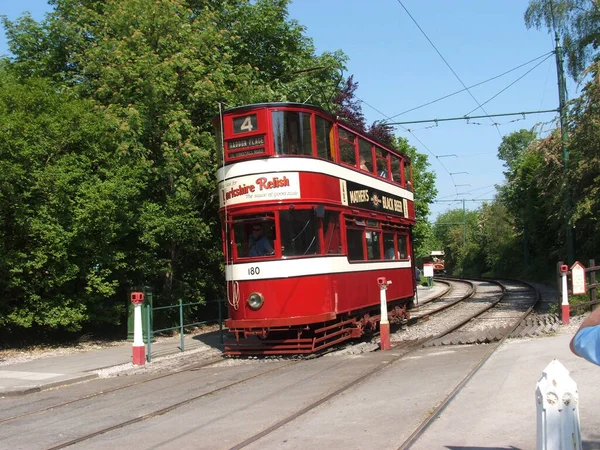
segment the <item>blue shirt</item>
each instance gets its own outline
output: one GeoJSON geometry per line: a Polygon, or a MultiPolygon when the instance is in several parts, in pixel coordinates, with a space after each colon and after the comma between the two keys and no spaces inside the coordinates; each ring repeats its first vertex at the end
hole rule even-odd
{"type": "Polygon", "coordinates": [[[600,325],[585,327],[577,333],[573,342],[573,347],[578,355],[595,364],[600,366],[600,325]]]}
{"type": "Polygon", "coordinates": [[[261,235],[257,240],[252,234],[249,239],[249,256],[254,257],[259,256],[263,256],[272,252],[273,250],[268,239],[261,235]]]}

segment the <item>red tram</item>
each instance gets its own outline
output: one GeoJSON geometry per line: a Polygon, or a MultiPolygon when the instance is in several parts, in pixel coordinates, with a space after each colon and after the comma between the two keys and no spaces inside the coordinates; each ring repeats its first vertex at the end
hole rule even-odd
{"type": "Polygon", "coordinates": [[[411,230],[415,220],[410,161],[406,156],[383,145],[320,109],[309,105],[286,103],[269,103],[245,106],[228,110],[215,120],[219,153],[218,185],[224,247],[229,315],[226,325],[236,338],[225,345],[226,354],[232,355],[313,353],[348,339],[376,330],[380,314],[380,294],[377,279],[383,277],[392,282],[386,291],[390,321],[406,318],[416,289],[411,230]]]}

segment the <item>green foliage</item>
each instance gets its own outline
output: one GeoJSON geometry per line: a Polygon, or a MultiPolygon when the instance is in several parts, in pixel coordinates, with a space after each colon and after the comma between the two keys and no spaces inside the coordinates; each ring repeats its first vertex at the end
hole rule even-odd
{"type": "Polygon", "coordinates": [[[79,329],[97,312],[103,312],[93,320],[112,323],[118,320],[120,306],[115,296],[124,279],[124,248],[134,216],[131,206],[135,204],[142,184],[136,174],[142,171],[138,163],[128,161],[116,152],[115,132],[91,102],[57,91],[45,80],[32,78],[20,83],[5,66],[0,72],[0,116],[4,117],[0,131],[0,228],[3,258],[0,262],[0,326],[60,328],[73,331],[79,329]]]}
{"type": "Polygon", "coordinates": [[[596,0],[554,0],[550,1],[544,0],[531,0],[525,14],[525,22],[528,27],[540,28],[544,26],[551,32],[555,31],[563,37],[563,43],[568,63],[568,70],[572,77],[578,79],[589,63],[597,58],[597,50],[600,45],[600,9],[596,0]]]}
{"type": "Polygon", "coordinates": [[[153,286],[158,301],[169,304],[180,297],[196,303],[221,297],[224,284],[219,218],[217,214],[215,146],[211,122],[221,103],[228,107],[263,101],[307,101],[331,110],[332,100],[341,87],[346,56],[340,51],[316,56],[313,45],[301,25],[288,19],[287,0],[129,0],[51,0],[55,9],[39,24],[27,16],[3,22],[14,57],[1,63],[0,115],[4,118],[0,131],[0,204],[4,257],[0,264],[0,325],[7,327],[40,327],[75,330],[90,324],[117,323],[123,318],[127,289],[144,284],[153,286]]]}

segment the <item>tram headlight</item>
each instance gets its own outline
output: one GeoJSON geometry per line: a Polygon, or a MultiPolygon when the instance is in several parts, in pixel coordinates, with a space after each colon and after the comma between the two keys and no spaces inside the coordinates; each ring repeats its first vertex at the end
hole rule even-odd
{"type": "Polygon", "coordinates": [[[247,302],[249,307],[253,310],[257,310],[261,308],[263,306],[264,302],[264,298],[262,294],[258,292],[254,292],[249,295],[247,302]]]}

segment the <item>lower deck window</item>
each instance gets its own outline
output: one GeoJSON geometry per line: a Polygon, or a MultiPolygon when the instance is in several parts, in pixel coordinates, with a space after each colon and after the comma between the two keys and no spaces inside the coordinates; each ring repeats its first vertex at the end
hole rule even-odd
{"type": "Polygon", "coordinates": [[[363,230],[358,229],[354,229],[348,228],[347,232],[348,258],[350,261],[363,260],[365,259],[364,255],[363,244],[363,230]]]}
{"type": "Polygon", "coordinates": [[[281,211],[280,214],[281,246],[282,256],[287,257],[311,255],[320,254],[319,227],[319,221],[315,213],[312,209],[308,210],[295,210],[281,211]]]}

